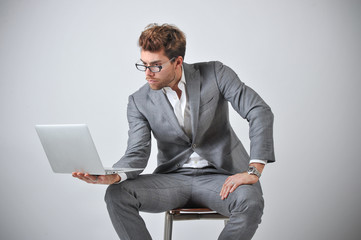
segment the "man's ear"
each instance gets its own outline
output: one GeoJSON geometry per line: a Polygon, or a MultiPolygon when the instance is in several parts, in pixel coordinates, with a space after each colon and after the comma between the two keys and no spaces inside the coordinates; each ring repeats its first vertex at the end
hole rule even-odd
{"type": "Polygon", "coordinates": [[[175,61],[177,67],[181,67],[183,63],[183,57],[182,56],[178,56],[175,61]]]}

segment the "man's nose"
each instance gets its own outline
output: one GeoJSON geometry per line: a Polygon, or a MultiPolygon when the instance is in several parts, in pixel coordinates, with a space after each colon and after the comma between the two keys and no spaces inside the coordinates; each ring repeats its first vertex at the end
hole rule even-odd
{"type": "Polygon", "coordinates": [[[153,76],[154,74],[148,67],[145,72],[146,76],[153,76]]]}

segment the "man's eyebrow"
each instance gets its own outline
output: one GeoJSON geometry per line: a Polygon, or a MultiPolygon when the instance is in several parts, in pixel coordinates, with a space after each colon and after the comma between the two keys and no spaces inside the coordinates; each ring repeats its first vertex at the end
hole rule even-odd
{"type": "MultiPolygon", "coordinates": [[[[161,62],[161,60],[156,60],[149,63],[149,65],[151,65],[156,64],[161,62]]],[[[139,60],[144,64],[146,64],[146,62],[141,59],[139,60]]]]}

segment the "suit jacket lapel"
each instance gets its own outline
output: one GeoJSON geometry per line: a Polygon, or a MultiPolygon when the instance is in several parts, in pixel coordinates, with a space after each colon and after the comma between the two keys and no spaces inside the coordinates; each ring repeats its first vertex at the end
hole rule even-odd
{"type": "Polygon", "coordinates": [[[186,83],[186,89],[188,97],[188,103],[190,107],[191,116],[192,134],[194,143],[198,126],[199,106],[200,102],[200,74],[199,70],[194,69],[191,65],[185,63],[183,64],[184,68],[186,83]]]}
{"type": "MultiPolygon", "coordinates": [[[[180,126],[177,119],[175,115],[172,107],[162,90],[150,90],[149,95],[155,105],[160,108],[160,109],[164,114],[168,120],[170,124],[180,137],[182,137],[185,141],[189,142],[189,138],[184,132],[180,126]]],[[[161,124],[163,123],[158,123],[161,124]]]]}

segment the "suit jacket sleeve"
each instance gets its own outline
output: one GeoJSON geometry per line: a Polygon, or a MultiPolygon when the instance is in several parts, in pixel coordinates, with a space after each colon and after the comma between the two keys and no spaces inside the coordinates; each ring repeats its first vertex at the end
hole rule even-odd
{"type": "MultiPolygon", "coordinates": [[[[151,130],[148,122],[146,118],[142,115],[138,109],[134,100],[133,95],[129,96],[127,110],[127,114],[129,126],[128,137],[127,149],[124,155],[113,167],[138,168],[145,168],[149,159],[150,154],[151,150],[151,130]]],[[[128,179],[132,179],[137,177],[142,171],[135,171],[126,173],[128,179]]]]}
{"type": "Polygon", "coordinates": [[[238,113],[241,117],[246,119],[249,123],[250,153],[250,158],[255,159],[266,160],[270,162],[275,162],[273,138],[273,121],[274,117],[270,108],[256,92],[241,81],[233,70],[219,62],[215,62],[215,68],[216,80],[221,93],[226,100],[230,102],[232,106],[238,113]]]}

